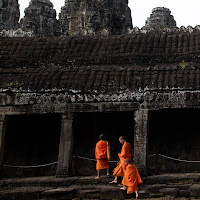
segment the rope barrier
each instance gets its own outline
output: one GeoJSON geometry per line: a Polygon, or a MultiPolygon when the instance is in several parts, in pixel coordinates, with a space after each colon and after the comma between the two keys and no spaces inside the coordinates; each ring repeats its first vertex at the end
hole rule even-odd
{"type": "Polygon", "coordinates": [[[17,168],[36,168],[48,166],[53,165],[58,163],[59,162],[54,162],[52,163],[47,164],[32,166],[19,166],[7,165],[3,165],[4,167],[17,168]]]}
{"type": "MultiPolygon", "coordinates": [[[[80,156],[72,156],[75,158],[76,157],[82,159],[91,161],[95,161],[96,163],[96,159],[92,159],[80,156]]],[[[110,161],[108,162],[114,163],[118,163],[120,161],[110,161]]]]}
{"type": "MultiPolygon", "coordinates": [[[[31,166],[19,166],[7,165],[3,165],[3,167],[18,168],[36,168],[48,166],[54,165],[59,163],[57,162],[59,161],[51,163],[41,165],[31,166]]],[[[96,159],[92,159],[80,156],[73,156],[74,158],[77,157],[81,159],[92,161],[95,161],[96,163],[96,159]]],[[[117,163],[120,161],[109,161],[109,162],[113,163],[117,163]]]]}
{"type": "MultiPolygon", "coordinates": [[[[54,165],[59,163],[57,162],[59,161],[51,163],[41,165],[31,166],[19,166],[7,165],[3,165],[4,167],[17,168],[36,168],[48,166],[54,165]]],[[[200,161],[191,161],[180,159],[174,158],[160,154],[154,154],[147,156],[149,157],[158,156],[166,158],[172,160],[181,162],[192,163],[200,163],[200,161]]],[[[96,159],[93,159],[80,156],[73,156],[73,158],[77,158],[75,157],[82,159],[91,161],[95,161],[96,163],[96,159]]],[[[117,163],[120,161],[108,161],[111,163],[117,163]]]]}
{"type": "Polygon", "coordinates": [[[160,154],[153,154],[147,157],[151,157],[156,156],[158,155],[158,156],[166,158],[172,160],[181,162],[192,163],[200,163],[200,161],[191,161],[180,159],[174,158],[160,154]]]}

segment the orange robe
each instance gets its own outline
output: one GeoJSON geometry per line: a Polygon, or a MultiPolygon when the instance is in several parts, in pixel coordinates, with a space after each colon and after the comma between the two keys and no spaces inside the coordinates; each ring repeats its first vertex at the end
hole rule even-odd
{"type": "Polygon", "coordinates": [[[96,170],[104,169],[108,169],[109,167],[107,156],[107,143],[101,140],[98,142],[97,142],[95,150],[95,155],[97,162],[96,166],[96,170]]]}
{"type": "Polygon", "coordinates": [[[125,160],[129,158],[132,163],[133,159],[133,151],[131,146],[130,143],[125,142],[122,147],[121,153],[118,154],[120,161],[117,165],[117,166],[113,171],[113,175],[118,176],[124,176],[126,166],[125,164],[125,160]]]}
{"type": "Polygon", "coordinates": [[[127,187],[127,194],[130,194],[136,192],[134,191],[138,191],[138,185],[139,185],[144,182],[142,181],[138,171],[135,165],[128,164],[128,166],[126,168],[124,177],[123,181],[123,185],[126,185],[127,187]]]}

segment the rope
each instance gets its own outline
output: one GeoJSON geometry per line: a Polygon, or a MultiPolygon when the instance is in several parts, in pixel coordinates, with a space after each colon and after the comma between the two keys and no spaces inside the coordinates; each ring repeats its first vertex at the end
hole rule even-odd
{"type": "Polygon", "coordinates": [[[59,162],[54,162],[52,163],[47,164],[32,166],[19,166],[7,165],[3,165],[4,167],[17,168],[35,168],[48,166],[53,165],[58,163],[59,162]]]}
{"type": "MultiPolygon", "coordinates": [[[[57,162],[50,163],[41,165],[31,166],[19,166],[7,165],[3,165],[3,167],[18,168],[37,168],[41,167],[50,166],[56,164],[58,164],[58,160],[57,162]]],[[[92,159],[84,157],[78,156],[73,156],[74,158],[77,157],[81,159],[92,161],[95,161],[96,163],[96,159],[92,159]]],[[[109,162],[113,163],[117,163],[120,161],[109,161],[109,162]]]]}
{"type": "MultiPolygon", "coordinates": [[[[92,161],[95,161],[96,163],[96,159],[92,159],[80,156],[73,156],[74,158],[77,157],[81,159],[92,161]]],[[[110,161],[108,162],[114,163],[118,163],[120,161],[110,161]]]]}
{"type": "MultiPolygon", "coordinates": [[[[31,166],[19,166],[7,165],[3,165],[4,167],[17,168],[36,168],[48,166],[54,165],[59,163],[57,162],[59,161],[51,163],[41,165],[31,166]]],[[[185,160],[174,158],[160,154],[154,154],[147,156],[149,157],[158,156],[166,158],[172,160],[181,162],[192,163],[200,163],[200,161],[191,161],[185,160]]],[[[78,158],[91,161],[95,161],[96,163],[96,159],[93,159],[80,156],[72,156],[75,158],[77,157],[78,158]]],[[[108,161],[111,163],[117,163],[120,161],[108,161]]]]}
{"type": "Polygon", "coordinates": [[[153,154],[148,157],[152,157],[158,155],[158,156],[166,158],[172,160],[181,162],[192,163],[200,163],[200,161],[191,161],[185,160],[174,158],[160,154],[153,154]]]}

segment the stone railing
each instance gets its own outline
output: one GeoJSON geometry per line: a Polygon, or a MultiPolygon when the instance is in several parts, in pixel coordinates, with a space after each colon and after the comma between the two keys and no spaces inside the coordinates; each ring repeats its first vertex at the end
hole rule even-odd
{"type": "Polygon", "coordinates": [[[130,29],[128,30],[128,34],[136,34],[145,33],[156,32],[163,33],[168,32],[169,34],[169,32],[173,33],[186,32],[190,33],[195,32],[200,32],[200,25],[196,25],[195,27],[189,26],[186,27],[182,26],[179,28],[180,27],[170,28],[166,27],[164,28],[158,27],[154,28],[150,27],[145,27],[145,26],[141,28],[141,29],[137,27],[137,26],[132,29],[130,29]]]}
{"type": "Polygon", "coordinates": [[[5,30],[5,29],[1,31],[0,32],[0,37],[34,37],[34,35],[33,31],[24,31],[20,28],[18,29],[16,29],[12,30],[14,29],[9,30],[5,30]]]}

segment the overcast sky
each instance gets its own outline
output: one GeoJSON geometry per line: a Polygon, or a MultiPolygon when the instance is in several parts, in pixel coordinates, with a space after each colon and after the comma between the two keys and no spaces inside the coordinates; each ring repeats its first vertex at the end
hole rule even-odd
{"type": "MultiPolygon", "coordinates": [[[[153,8],[158,7],[165,7],[170,9],[173,16],[177,23],[177,27],[183,26],[181,25],[186,26],[190,25],[194,27],[195,26],[200,24],[200,0],[129,0],[129,6],[131,9],[133,21],[133,26],[137,26],[140,28],[145,25],[145,20],[149,17],[151,13],[153,8]]],[[[64,6],[64,0],[51,0],[52,4],[53,3],[58,15],[60,11],[61,6],[64,6]]],[[[30,0],[19,0],[20,7],[21,13],[21,17],[23,17],[25,8],[28,7],[29,3],[30,0]]]]}

